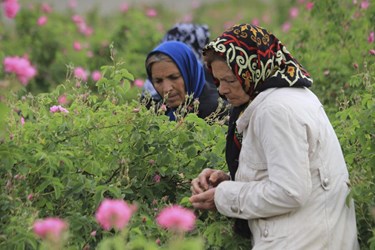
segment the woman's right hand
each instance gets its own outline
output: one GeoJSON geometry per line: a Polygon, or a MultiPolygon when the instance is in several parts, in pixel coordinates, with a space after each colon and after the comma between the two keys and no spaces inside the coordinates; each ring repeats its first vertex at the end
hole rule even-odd
{"type": "Polygon", "coordinates": [[[202,193],[213,187],[215,187],[220,183],[223,181],[230,180],[230,176],[223,171],[221,170],[217,170],[206,168],[199,174],[197,178],[193,179],[191,182],[191,190],[193,195],[202,193]]]}

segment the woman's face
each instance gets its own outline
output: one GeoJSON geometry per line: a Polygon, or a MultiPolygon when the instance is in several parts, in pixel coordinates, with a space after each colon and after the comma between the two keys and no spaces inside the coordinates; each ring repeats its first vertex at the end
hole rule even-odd
{"type": "Polygon", "coordinates": [[[185,100],[185,96],[186,94],[184,81],[182,76],[180,72],[174,62],[168,61],[160,61],[152,64],[151,68],[152,82],[156,90],[166,101],[166,105],[171,108],[175,108],[182,104],[185,100]]]}
{"type": "Polygon", "coordinates": [[[236,107],[240,106],[250,101],[250,97],[243,89],[240,83],[229,67],[226,62],[222,61],[214,60],[211,65],[212,71],[214,78],[218,80],[220,84],[218,89],[220,94],[226,97],[229,103],[236,107]]]}

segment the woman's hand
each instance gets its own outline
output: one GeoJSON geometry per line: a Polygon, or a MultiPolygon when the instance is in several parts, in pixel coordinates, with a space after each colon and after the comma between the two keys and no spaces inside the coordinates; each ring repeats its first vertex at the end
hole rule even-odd
{"type": "Polygon", "coordinates": [[[199,174],[197,178],[193,179],[191,183],[191,190],[193,195],[199,194],[204,192],[216,186],[223,181],[230,180],[230,177],[225,172],[221,170],[217,170],[206,168],[199,174]]]}
{"type": "Polygon", "coordinates": [[[189,200],[192,204],[195,209],[208,210],[216,210],[216,206],[214,201],[215,191],[217,189],[213,188],[210,188],[210,189],[202,193],[194,195],[191,196],[189,200]]]}

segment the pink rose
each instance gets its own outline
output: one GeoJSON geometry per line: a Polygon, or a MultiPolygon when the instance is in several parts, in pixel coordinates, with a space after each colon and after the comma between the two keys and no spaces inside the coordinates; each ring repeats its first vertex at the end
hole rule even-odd
{"type": "Polygon", "coordinates": [[[314,3],[312,2],[307,2],[306,5],[306,9],[310,11],[311,10],[313,9],[314,5],[314,3]]]}
{"type": "Polygon", "coordinates": [[[78,67],[74,69],[74,76],[78,79],[83,81],[87,81],[88,75],[87,77],[87,73],[82,67],[78,67]]]}
{"type": "Polygon", "coordinates": [[[120,6],[120,11],[124,13],[126,13],[129,9],[129,4],[127,3],[122,3],[120,6]]]}
{"type": "Polygon", "coordinates": [[[47,23],[48,19],[46,16],[42,16],[38,18],[37,23],[39,26],[43,26],[47,23]]]}
{"type": "Polygon", "coordinates": [[[141,79],[135,79],[134,83],[135,85],[136,86],[140,88],[142,88],[144,84],[144,81],[141,79]]]}
{"type": "Polygon", "coordinates": [[[19,5],[18,0],[5,0],[3,4],[3,9],[7,18],[14,19],[17,14],[20,8],[20,3],[19,5]]]}
{"type": "Polygon", "coordinates": [[[27,58],[20,57],[16,56],[12,57],[5,57],[3,62],[4,66],[5,72],[10,73],[15,73],[18,79],[23,85],[27,85],[30,80],[35,76],[37,72],[35,68],[35,67],[32,66],[27,58]]]}
{"type": "Polygon", "coordinates": [[[299,13],[299,9],[296,7],[292,7],[289,11],[289,15],[291,19],[294,19],[298,17],[299,13]]]}
{"type": "Polygon", "coordinates": [[[41,6],[42,12],[47,14],[52,12],[52,7],[47,3],[43,3],[41,6]]]}
{"type": "Polygon", "coordinates": [[[63,105],[67,103],[67,99],[66,95],[62,95],[58,97],[58,102],[59,104],[63,105]]]}
{"type": "Polygon", "coordinates": [[[147,8],[146,15],[149,17],[153,17],[157,16],[157,11],[155,9],[151,8],[149,8],[148,10],[147,8]]]}
{"type": "Polygon", "coordinates": [[[286,22],[282,25],[282,29],[284,32],[288,32],[291,28],[291,23],[290,22],[286,22]]]}
{"type": "Polygon", "coordinates": [[[254,18],[251,22],[251,24],[258,26],[260,25],[260,22],[258,18],[254,18]]]}
{"type": "Polygon", "coordinates": [[[69,111],[61,106],[62,105],[55,105],[51,107],[50,108],[50,112],[53,113],[60,112],[65,113],[69,113],[69,111]]]}
{"type": "Polygon", "coordinates": [[[368,8],[370,4],[368,0],[364,0],[366,1],[362,1],[360,5],[362,9],[367,9],[368,8]]]}
{"type": "Polygon", "coordinates": [[[182,232],[190,231],[194,228],[195,224],[196,218],[195,214],[190,210],[177,205],[173,205],[175,206],[168,207],[163,209],[159,214],[156,219],[157,223],[163,228],[168,229],[174,231],[184,231],[182,232]]]}
{"type": "Polygon", "coordinates": [[[58,242],[62,239],[62,235],[68,228],[68,226],[66,222],[61,219],[57,218],[50,217],[43,220],[36,221],[33,226],[33,229],[34,233],[42,239],[48,240],[54,242],[58,242]]]}
{"type": "Polygon", "coordinates": [[[369,43],[373,43],[375,40],[375,32],[370,32],[369,36],[368,37],[368,41],[369,43]]]}
{"type": "Polygon", "coordinates": [[[30,202],[34,197],[34,195],[32,193],[28,195],[27,198],[30,202]]]}
{"type": "Polygon", "coordinates": [[[93,80],[94,81],[96,82],[100,80],[102,76],[100,71],[96,70],[92,72],[91,77],[93,80]]]}
{"type": "Polygon", "coordinates": [[[98,223],[101,225],[103,229],[108,230],[114,228],[118,230],[122,230],[128,223],[134,210],[123,200],[118,199],[120,200],[105,199],[100,205],[96,212],[95,216],[98,223]]]}
{"type": "Polygon", "coordinates": [[[153,180],[155,183],[159,183],[161,179],[160,175],[156,174],[153,178],[153,180]]]}
{"type": "Polygon", "coordinates": [[[68,5],[68,6],[70,9],[74,9],[77,8],[77,1],[75,0],[69,0],[68,5]]]}
{"type": "Polygon", "coordinates": [[[82,49],[81,43],[77,41],[75,41],[74,40],[73,45],[74,50],[79,51],[82,49]]]}

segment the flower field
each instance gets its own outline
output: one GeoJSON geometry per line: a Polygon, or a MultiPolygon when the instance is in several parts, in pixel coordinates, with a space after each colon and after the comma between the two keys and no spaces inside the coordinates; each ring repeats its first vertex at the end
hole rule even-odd
{"type": "Polygon", "coordinates": [[[265,27],[276,35],[311,74],[314,81],[312,89],[322,101],[338,135],[350,173],[352,191],[350,195],[355,199],[358,231],[361,249],[375,249],[375,2],[368,0],[341,0],[311,1],[303,0],[271,1],[242,0],[218,1],[206,5],[204,0],[194,0],[188,11],[174,11],[163,5],[130,4],[119,0],[119,7],[110,15],[101,15],[96,7],[85,13],[77,12],[77,0],[66,1],[67,10],[57,11],[49,1],[31,3],[25,0],[1,0],[0,5],[0,231],[0,249],[249,249],[250,242],[233,233],[231,226],[233,221],[214,212],[199,212],[193,210],[188,200],[190,193],[190,181],[204,168],[226,169],[224,153],[226,126],[223,120],[212,116],[207,122],[192,114],[171,123],[161,109],[147,109],[139,97],[146,75],[144,63],[147,53],[157,45],[165,32],[177,22],[191,22],[209,25],[212,40],[231,24],[248,22],[265,27]]]}

